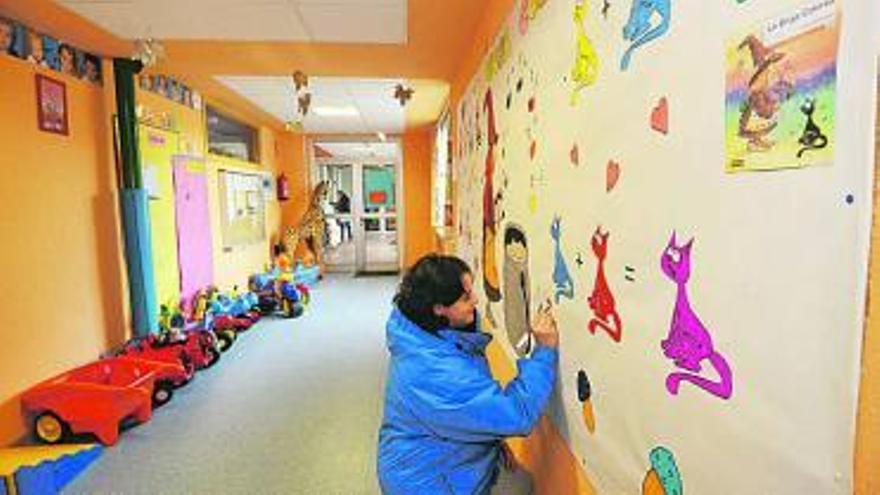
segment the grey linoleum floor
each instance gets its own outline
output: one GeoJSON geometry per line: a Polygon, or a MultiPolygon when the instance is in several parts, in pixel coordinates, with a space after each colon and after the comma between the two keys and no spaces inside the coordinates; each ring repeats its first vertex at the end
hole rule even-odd
{"type": "Polygon", "coordinates": [[[295,320],[265,319],[243,335],[214,368],[201,372],[190,385],[177,391],[171,402],[157,411],[151,421],[124,431],[118,444],[108,449],[89,469],[65,488],[63,494],[281,494],[354,495],[379,493],[375,472],[376,438],[381,419],[384,378],[387,356],[384,344],[384,327],[397,277],[354,278],[335,274],[322,281],[313,293],[313,302],[303,317],[295,320]]]}

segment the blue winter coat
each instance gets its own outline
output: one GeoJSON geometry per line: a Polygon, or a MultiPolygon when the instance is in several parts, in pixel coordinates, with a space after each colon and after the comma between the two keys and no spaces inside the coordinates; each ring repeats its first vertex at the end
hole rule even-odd
{"type": "Polygon", "coordinates": [[[471,332],[443,328],[436,335],[426,332],[410,321],[395,308],[386,325],[388,347],[391,354],[386,383],[384,418],[379,434],[378,471],[380,484],[385,495],[454,494],[487,495],[495,481],[501,441],[504,437],[527,435],[537,423],[554,387],[558,357],[558,350],[537,346],[530,359],[518,360],[518,376],[503,389],[491,376],[484,351],[492,336],[479,331],[471,332]]]}

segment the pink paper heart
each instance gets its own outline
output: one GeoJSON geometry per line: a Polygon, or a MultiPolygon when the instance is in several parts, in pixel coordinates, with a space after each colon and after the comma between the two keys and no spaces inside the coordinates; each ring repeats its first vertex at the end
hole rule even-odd
{"type": "Polygon", "coordinates": [[[609,160],[606,169],[606,192],[610,192],[616,185],[618,181],[620,174],[620,165],[613,160],[609,160]]]}
{"type": "Polygon", "coordinates": [[[652,129],[666,135],[668,132],[668,102],[665,96],[658,101],[657,105],[653,108],[650,119],[650,124],[652,129]]]}

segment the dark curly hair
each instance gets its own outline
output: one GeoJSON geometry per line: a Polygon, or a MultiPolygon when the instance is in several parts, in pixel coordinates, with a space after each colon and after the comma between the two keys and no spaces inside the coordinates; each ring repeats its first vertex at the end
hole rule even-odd
{"type": "Polygon", "coordinates": [[[470,267],[461,259],[453,256],[430,254],[418,260],[405,274],[394,297],[394,302],[398,309],[411,321],[426,331],[433,333],[449,324],[446,318],[436,315],[433,310],[435,305],[449,306],[455,303],[465,291],[462,282],[463,275],[472,273],[470,267]]]}

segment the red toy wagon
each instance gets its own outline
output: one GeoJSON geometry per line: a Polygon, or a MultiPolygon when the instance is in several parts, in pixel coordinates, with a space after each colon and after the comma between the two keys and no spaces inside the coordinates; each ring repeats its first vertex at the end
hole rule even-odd
{"type": "Polygon", "coordinates": [[[153,404],[157,393],[163,397],[171,392],[173,383],[186,373],[179,364],[150,361],[127,357],[116,357],[93,362],[44,381],[26,391],[21,400],[23,411],[33,419],[34,434],[41,441],[52,444],[61,442],[70,434],[93,433],[104,445],[114,445],[118,439],[120,421],[133,416],[139,423],[149,420],[152,414],[153,404]]]}

